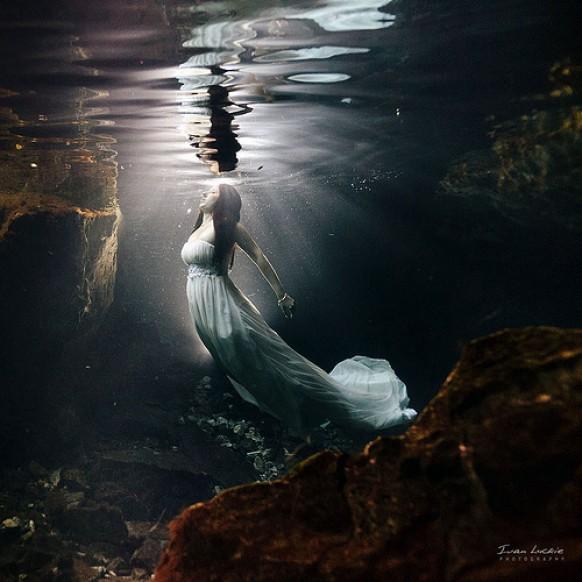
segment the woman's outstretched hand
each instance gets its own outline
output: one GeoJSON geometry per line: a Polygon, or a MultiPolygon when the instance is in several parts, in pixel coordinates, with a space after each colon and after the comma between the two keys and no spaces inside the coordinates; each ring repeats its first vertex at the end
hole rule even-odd
{"type": "Polygon", "coordinates": [[[278,305],[281,310],[286,318],[292,319],[295,308],[295,300],[289,295],[286,293],[282,298],[278,300],[278,305]]]}

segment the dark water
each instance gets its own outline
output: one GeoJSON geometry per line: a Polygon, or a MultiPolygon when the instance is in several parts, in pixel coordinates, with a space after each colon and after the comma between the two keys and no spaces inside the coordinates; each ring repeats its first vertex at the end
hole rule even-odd
{"type": "Polygon", "coordinates": [[[244,257],[238,257],[233,277],[289,343],[325,369],[356,353],[387,358],[407,385],[413,407],[419,410],[433,397],[468,340],[506,327],[532,325],[582,326],[580,258],[582,137],[580,15],[576,3],[449,1],[195,2],[153,1],[84,3],[22,2],[2,7],[0,110],[2,303],[4,410],[3,455],[16,465],[22,457],[74,449],[111,431],[130,436],[159,429],[132,420],[131,411],[147,401],[162,402],[186,395],[196,380],[208,372],[219,385],[222,379],[193,333],[185,298],[185,275],[178,253],[193,225],[200,192],[220,180],[237,185],[244,199],[243,219],[270,258],[299,307],[295,320],[283,321],[267,283],[244,257]]]}

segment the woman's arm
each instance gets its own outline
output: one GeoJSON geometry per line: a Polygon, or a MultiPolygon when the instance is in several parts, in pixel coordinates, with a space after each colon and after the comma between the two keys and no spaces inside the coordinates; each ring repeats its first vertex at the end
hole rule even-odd
{"type": "Polygon", "coordinates": [[[244,226],[238,222],[235,232],[235,241],[239,246],[254,262],[270,285],[278,299],[278,303],[286,317],[291,317],[295,302],[292,297],[286,293],[275,270],[261,249],[244,226]]]}

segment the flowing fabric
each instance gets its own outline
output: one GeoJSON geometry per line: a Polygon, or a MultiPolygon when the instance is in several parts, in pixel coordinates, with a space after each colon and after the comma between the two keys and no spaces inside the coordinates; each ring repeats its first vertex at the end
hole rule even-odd
{"type": "Polygon", "coordinates": [[[409,423],[418,413],[408,406],[409,400],[405,385],[396,375],[387,360],[356,355],[337,364],[329,374],[294,350],[266,323],[257,309],[232,281],[226,272],[219,271],[213,262],[214,245],[203,240],[192,240],[183,245],[181,258],[188,267],[187,296],[192,319],[200,338],[242,398],[283,422],[296,434],[302,435],[317,426],[331,421],[347,429],[374,431],[409,423]]]}

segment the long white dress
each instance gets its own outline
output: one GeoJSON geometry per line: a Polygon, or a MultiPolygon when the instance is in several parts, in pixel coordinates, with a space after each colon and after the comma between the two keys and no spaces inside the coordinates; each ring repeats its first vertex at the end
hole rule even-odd
{"type": "Polygon", "coordinates": [[[233,282],[226,272],[220,272],[213,263],[214,245],[203,240],[192,240],[185,243],[181,251],[182,260],[188,265],[187,294],[191,316],[200,338],[242,398],[282,421],[294,434],[303,435],[329,420],[347,429],[375,431],[410,423],[418,413],[408,406],[409,400],[405,385],[396,375],[387,360],[356,355],[337,364],[329,374],[292,349],[264,320],[258,310],[233,282]]]}

